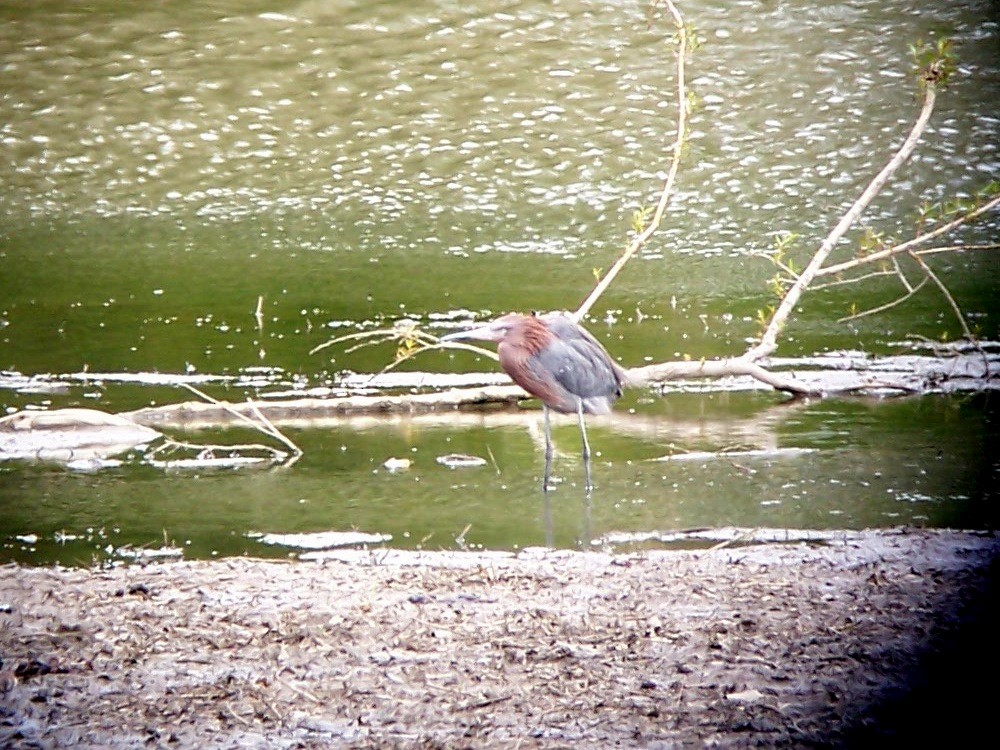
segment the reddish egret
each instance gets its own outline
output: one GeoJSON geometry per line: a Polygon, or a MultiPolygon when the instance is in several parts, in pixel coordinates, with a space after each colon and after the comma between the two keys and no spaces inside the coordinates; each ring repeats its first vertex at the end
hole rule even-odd
{"type": "Polygon", "coordinates": [[[552,447],[549,409],[577,415],[582,438],[587,492],[591,491],[590,450],[586,432],[584,414],[608,414],[614,402],[621,394],[625,379],[624,371],[614,363],[605,349],[594,337],[565,314],[524,315],[512,313],[475,328],[443,336],[441,340],[473,339],[497,342],[500,365],[514,381],[543,404],[546,445],[543,490],[548,492],[552,458],[552,447]]]}

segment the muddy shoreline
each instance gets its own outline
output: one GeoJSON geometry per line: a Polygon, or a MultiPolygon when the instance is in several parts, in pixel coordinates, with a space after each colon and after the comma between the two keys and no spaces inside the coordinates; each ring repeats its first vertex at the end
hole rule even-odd
{"type": "Polygon", "coordinates": [[[246,559],[158,564],[98,570],[3,566],[0,575],[0,748],[161,748],[788,747],[909,747],[939,733],[955,747],[990,727],[990,690],[972,683],[997,675],[997,538],[970,532],[893,530],[845,533],[821,544],[772,544],[698,551],[612,555],[533,550],[514,556],[486,553],[370,552],[311,562],[277,562],[246,559]]]}

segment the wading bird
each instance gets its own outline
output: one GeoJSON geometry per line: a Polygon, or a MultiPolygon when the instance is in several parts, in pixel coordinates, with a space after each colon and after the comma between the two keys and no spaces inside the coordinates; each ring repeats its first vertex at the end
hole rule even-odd
{"type": "Polygon", "coordinates": [[[469,339],[497,342],[500,365],[515,382],[543,404],[546,445],[543,490],[548,493],[552,459],[552,446],[549,409],[577,415],[582,438],[587,493],[591,491],[590,449],[586,431],[584,414],[608,414],[614,402],[621,394],[625,381],[625,374],[596,339],[567,315],[560,313],[528,315],[512,313],[481,326],[441,337],[442,341],[469,339]]]}

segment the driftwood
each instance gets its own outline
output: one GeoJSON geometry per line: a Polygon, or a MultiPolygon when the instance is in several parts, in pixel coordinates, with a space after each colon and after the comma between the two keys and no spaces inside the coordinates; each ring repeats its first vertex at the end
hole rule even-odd
{"type": "MultiPolygon", "coordinates": [[[[942,356],[916,355],[874,357],[861,352],[842,352],[818,357],[772,359],[766,375],[795,381],[803,391],[822,395],[843,394],[890,396],[895,395],[964,392],[1000,389],[1000,343],[986,342],[980,350],[951,350],[942,356]]],[[[485,385],[416,393],[394,393],[271,400],[264,398],[249,402],[220,404],[189,402],[141,409],[123,415],[137,423],[160,429],[169,426],[200,428],[236,423],[234,412],[252,415],[256,410],[277,424],[308,424],[330,419],[371,416],[443,414],[456,410],[507,409],[530,397],[516,385],[490,385],[498,379],[496,373],[481,373],[485,385]]],[[[772,390],[769,382],[752,370],[753,364],[740,360],[714,360],[699,362],[670,362],[626,370],[631,386],[658,389],[662,392],[691,392],[772,390]]],[[[434,387],[434,373],[394,373],[389,377],[372,376],[365,381],[367,390],[388,387],[396,389],[434,387]]],[[[466,374],[466,382],[475,381],[476,374],[466,374]]]]}
{"type": "Polygon", "coordinates": [[[161,433],[147,426],[140,425],[126,417],[92,409],[73,408],[51,411],[22,411],[0,419],[0,459],[36,459],[56,461],[65,463],[98,461],[160,439],[161,433]]]}
{"type": "MultiPolygon", "coordinates": [[[[43,460],[64,463],[78,469],[100,470],[112,456],[154,444],[143,460],[152,465],[167,469],[227,467],[293,462],[300,453],[275,425],[317,428],[338,424],[357,426],[416,419],[453,426],[488,419],[494,427],[500,420],[524,425],[525,415],[514,408],[529,396],[516,385],[496,385],[503,376],[493,372],[460,376],[467,387],[434,387],[455,382],[449,375],[439,378],[433,373],[395,373],[359,378],[348,375],[333,393],[342,393],[346,384],[365,389],[363,394],[333,396],[320,393],[296,398],[265,396],[246,402],[220,402],[195,391],[205,400],[150,407],[115,415],[89,409],[20,412],[0,420],[0,459],[43,460]],[[285,451],[261,445],[202,445],[178,442],[162,435],[166,431],[249,425],[284,444],[285,451]]],[[[948,349],[936,356],[918,355],[874,357],[861,352],[843,352],[808,358],[773,358],[763,377],[743,360],[663,363],[627,370],[630,385],[663,392],[734,392],[771,390],[770,376],[793,380],[807,393],[886,397],[913,394],[969,392],[1000,389],[1000,343],[986,342],[978,349],[948,349]]],[[[607,422],[616,432],[683,440],[686,428],[680,423],[665,427],[661,421],[622,412],[607,422]]],[[[768,430],[749,425],[745,443],[767,451],[775,447],[768,430]]],[[[728,421],[725,429],[731,434],[735,427],[728,421]]],[[[765,414],[758,421],[770,422],[772,418],[765,414]]],[[[701,435],[707,427],[700,423],[697,428],[701,435]]]]}
{"type": "Polygon", "coordinates": [[[277,401],[265,400],[220,403],[186,402],[136,410],[125,415],[136,422],[147,425],[179,425],[198,428],[239,423],[236,414],[252,415],[256,410],[274,422],[284,424],[312,421],[326,417],[364,415],[414,414],[465,407],[494,407],[513,406],[520,400],[528,397],[519,387],[512,385],[454,389],[438,392],[411,394],[356,395],[329,398],[313,397],[277,401]]]}

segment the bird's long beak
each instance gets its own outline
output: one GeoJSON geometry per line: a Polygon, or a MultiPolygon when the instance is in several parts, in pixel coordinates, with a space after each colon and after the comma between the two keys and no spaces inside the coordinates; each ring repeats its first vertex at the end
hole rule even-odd
{"type": "Polygon", "coordinates": [[[488,341],[498,341],[502,338],[503,332],[491,322],[473,328],[444,335],[439,338],[443,342],[450,341],[466,340],[468,339],[488,341]]]}

